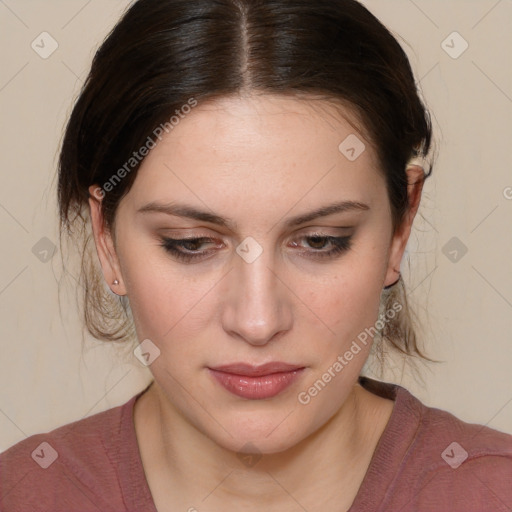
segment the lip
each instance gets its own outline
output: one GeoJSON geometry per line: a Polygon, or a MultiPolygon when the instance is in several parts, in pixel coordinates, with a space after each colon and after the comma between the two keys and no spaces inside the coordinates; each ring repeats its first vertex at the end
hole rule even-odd
{"type": "Polygon", "coordinates": [[[242,362],[238,362],[211,368],[211,370],[233,374],[254,377],[293,371],[303,368],[302,366],[280,362],[271,362],[257,366],[242,362]]]}
{"type": "Polygon", "coordinates": [[[235,363],[208,369],[210,373],[215,379],[220,384],[228,391],[237,396],[248,399],[262,399],[271,398],[282,392],[287,388],[298,378],[305,368],[301,366],[279,362],[272,362],[259,366],[255,366],[244,363],[235,363]]]}

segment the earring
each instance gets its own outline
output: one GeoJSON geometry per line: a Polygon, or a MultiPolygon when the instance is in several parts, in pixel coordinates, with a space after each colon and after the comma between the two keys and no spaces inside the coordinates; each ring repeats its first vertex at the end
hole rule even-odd
{"type": "Polygon", "coordinates": [[[119,282],[116,278],[113,282],[113,285],[119,285],[119,282]]]}
{"type": "Polygon", "coordinates": [[[400,270],[393,269],[396,274],[397,272],[398,276],[397,280],[393,283],[384,287],[385,290],[389,289],[396,285],[400,280],[401,278],[401,274],[400,270]]]}

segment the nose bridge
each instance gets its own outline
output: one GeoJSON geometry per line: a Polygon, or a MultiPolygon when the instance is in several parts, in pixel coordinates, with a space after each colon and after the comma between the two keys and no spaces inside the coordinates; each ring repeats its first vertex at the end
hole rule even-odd
{"type": "Polygon", "coordinates": [[[279,331],[289,328],[291,318],[290,311],[287,311],[286,296],[275,269],[275,261],[273,252],[255,244],[252,239],[238,246],[237,253],[241,256],[234,259],[234,268],[230,275],[230,303],[224,319],[225,329],[239,335],[248,343],[261,345],[267,343],[279,331]]]}
{"type": "Polygon", "coordinates": [[[251,263],[244,261],[239,262],[238,267],[237,277],[242,288],[245,292],[248,302],[254,302],[253,306],[261,308],[260,304],[270,309],[270,301],[275,300],[276,286],[277,278],[272,268],[275,267],[272,256],[268,252],[259,256],[256,260],[251,263]]]}

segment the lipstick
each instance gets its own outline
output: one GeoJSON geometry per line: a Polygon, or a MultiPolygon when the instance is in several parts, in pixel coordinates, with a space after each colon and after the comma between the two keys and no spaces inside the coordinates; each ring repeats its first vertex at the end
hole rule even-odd
{"type": "Polygon", "coordinates": [[[225,389],[233,394],[246,399],[262,399],[271,398],[277,395],[286,389],[298,378],[305,368],[295,365],[278,362],[273,362],[258,366],[243,363],[235,363],[208,369],[217,382],[222,385],[225,389]]]}

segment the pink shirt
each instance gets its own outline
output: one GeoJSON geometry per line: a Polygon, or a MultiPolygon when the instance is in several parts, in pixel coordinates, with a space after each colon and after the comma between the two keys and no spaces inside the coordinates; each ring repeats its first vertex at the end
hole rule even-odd
{"type": "MultiPolygon", "coordinates": [[[[454,512],[510,512],[512,508],[512,436],[483,426],[463,422],[447,412],[427,407],[402,387],[361,377],[359,382],[369,391],[395,400],[393,412],[377,446],[367,472],[349,512],[449,511],[454,512]]],[[[14,445],[0,455],[0,511],[5,512],[120,512],[157,512],[145,476],[136,439],[133,418],[133,405],[145,389],[122,405],[66,425],[47,433],[34,435],[14,445]]],[[[199,496],[191,506],[200,512],[208,508],[199,496]]]]}

